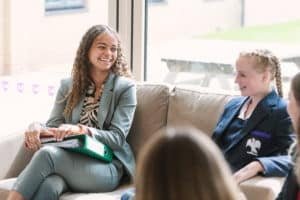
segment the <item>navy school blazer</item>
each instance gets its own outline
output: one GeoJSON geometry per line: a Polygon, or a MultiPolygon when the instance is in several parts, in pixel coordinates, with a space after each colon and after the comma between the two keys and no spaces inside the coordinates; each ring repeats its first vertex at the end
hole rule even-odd
{"type": "MultiPolygon", "coordinates": [[[[264,170],[263,175],[268,176],[286,176],[289,170],[292,166],[292,162],[290,157],[288,154],[288,150],[295,138],[294,134],[293,134],[291,121],[286,109],[286,103],[273,89],[268,95],[261,100],[258,104],[239,135],[235,140],[230,141],[229,149],[221,149],[226,159],[229,163],[233,172],[237,171],[254,160],[258,160],[263,166],[264,170]]],[[[233,119],[238,116],[240,110],[249,97],[237,97],[228,102],[219,120],[213,133],[212,138],[217,144],[221,141],[223,136],[233,119]]]]}

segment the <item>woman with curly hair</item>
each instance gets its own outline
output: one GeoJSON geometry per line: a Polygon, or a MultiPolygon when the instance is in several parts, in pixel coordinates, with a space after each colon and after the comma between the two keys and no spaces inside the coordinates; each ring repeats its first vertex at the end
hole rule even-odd
{"type": "Polygon", "coordinates": [[[110,27],[103,25],[97,25],[92,27],[85,33],[78,48],[72,72],[72,77],[61,81],[54,106],[49,119],[45,125],[35,122],[31,124],[25,133],[25,147],[36,152],[31,161],[19,176],[9,195],[8,200],[35,199],[58,200],[60,195],[66,191],[79,192],[106,192],[111,191],[119,185],[121,178],[125,177],[132,178],[135,165],[133,154],[130,145],[125,141],[132,123],[137,102],[136,97],[136,88],[134,83],[131,79],[131,73],[124,59],[118,34],[110,27]],[[68,135],[85,134],[105,144],[113,150],[114,157],[110,163],[99,160],[54,146],[45,146],[41,148],[40,136],[53,136],[57,141],[61,141],[68,135]]]}

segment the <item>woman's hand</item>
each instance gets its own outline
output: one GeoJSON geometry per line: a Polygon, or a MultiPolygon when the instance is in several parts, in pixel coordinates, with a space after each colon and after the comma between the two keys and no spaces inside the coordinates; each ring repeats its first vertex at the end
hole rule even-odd
{"type": "Polygon", "coordinates": [[[53,136],[55,137],[57,141],[62,141],[65,137],[73,135],[84,134],[85,134],[85,130],[83,130],[83,126],[79,125],[66,124],[62,124],[57,128],[50,128],[50,129],[54,134],[53,136]]]}
{"type": "Polygon", "coordinates": [[[36,151],[37,150],[41,147],[40,136],[41,135],[53,135],[53,133],[48,130],[39,123],[38,122],[34,122],[30,124],[28,128],[25,132],[25,147],[30,150],[36,151]]]}
{"type": "Polygon", "coordinates": [[[241,169],[234,173],[234,177],[238,184],[256,175],[260,172],[262,172],[265,170],[259,161],[253,161],[241,169]]]}

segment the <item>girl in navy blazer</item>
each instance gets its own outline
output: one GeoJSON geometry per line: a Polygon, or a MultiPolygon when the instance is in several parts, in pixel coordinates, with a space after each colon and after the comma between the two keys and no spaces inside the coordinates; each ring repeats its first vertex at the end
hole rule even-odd
{"type": "Polygon", "coordinates": [[[291,161],[287,153],[290,145],[293,141],[293,137],[290,118],[286,110],[286,102],[282,99],[281,74],[279,60],[269,50],[256,50],[252,52],[242,52],[236,62],[236,76],[235,81],[238,85],[242,96],[231,100],[227,105],[217,124],[212,137],[222,151],[231,168],[238,183],[248,179],[258,174],[269,176],[286,176],[291,166],[291,161]],[[271,82],[276,79],[277,93],[271,86],[271,82]]]}
{"type": "MultiPolygon", "coordinates": [[[[300,148],[299,141],[297,141],[293,147],[294,147],[292,153],[294,154],[293,157],[295,161],[295,165],[294,165],[293,169],[290,170],[288,175],[283,186],[282,190],[277,198],[277,200],[299,200],[300,198],[300,156],[299,152],[300,148]]],[[[292,122],[293,126],[296,131],[297,135],[297,139],[299,140],[300,130],[300,72],[293,77],[289,94],[289,100],[287,108],[289,114],[292,120],[292,122]]]]}
{"type": "Polygon", "coordinates": [[[66,191],[81,192],[106,192],[111,191],[117,187],[124,176],[132,178],[135,165],[134,157],[130,147],[126,140],[133,118],[136,105],[136,88],[134,82],[130,79],[131,75],[130,71],[124,60],[118,35],[113,29],[104,25],[97,25],[90,28],[83,37],[77,51],[71,78],[63,80],[57,94],[56,101],[45,127],[38,123],[31,124],[25,134],[25,145],[28,149],[36,151],[32,159],[19,176],[8,198],[10,200],[32,199],[37,200],[58,200],[60,195],[66,191]],[[112,162],[108,163],[62,149],[58,147],[50,146],[41,147],[40,136],[49,135],[55,137],[57,141],[63,140],[67,135],[86,134],[107,145],[113,150],[114,156],[112,162]]]}

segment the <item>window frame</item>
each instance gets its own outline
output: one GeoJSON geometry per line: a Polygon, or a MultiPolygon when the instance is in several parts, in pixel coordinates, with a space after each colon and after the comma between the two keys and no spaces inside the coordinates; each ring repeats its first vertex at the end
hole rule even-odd
{"type": "Polygon", "coordinates": [[[145,21],[145,10],[146,0],[117,0],[118,7],[116,23],[116,28],[119,33],[125,50],[125,54],[128,62],[131,67],[135,80],[140,81],[145,81],[145,56],[146,58],[145,49],[146,35],[145,26],[146,28],[145,21]]]}

